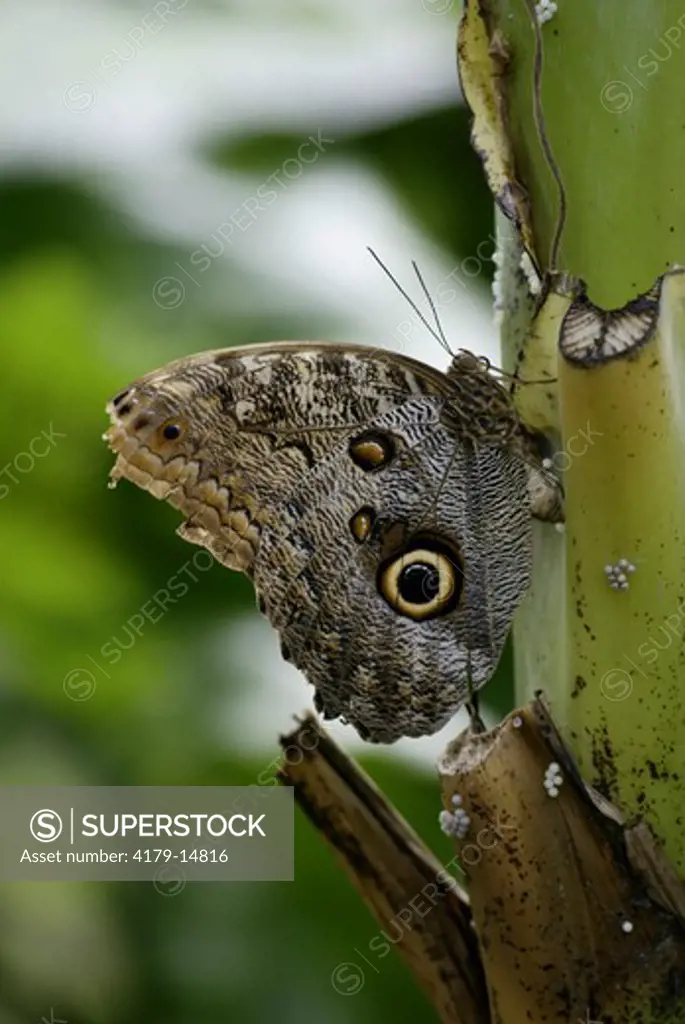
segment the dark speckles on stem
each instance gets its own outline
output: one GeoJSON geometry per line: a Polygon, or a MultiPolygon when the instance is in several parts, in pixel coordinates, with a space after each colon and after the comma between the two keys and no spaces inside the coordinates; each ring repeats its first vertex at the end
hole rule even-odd
{"type": "Polygon", "coordinates": [[[671,773],[662,766],[661,767],[654,761],[648,758],[645,763],[651,779],[654,780],[666,781],[673,780],[677,781],[679,777],[676,773],[671,773]]]}
{"type": "Polygon", "coordinates": [[[571,695],[572,698],[576,698],[587,686],[587,682],[582,676],[578,675],[575,677],[574,686],[571,695]]]}
{"type": "Polygon", "coordinates": [[[604,724],[592,734],[592,760],[596,775],[595,785],[599,792],[608,799],[616,802],[618,794],[617,779],[618,775],[613,748],[606,724],[604,724]]]}

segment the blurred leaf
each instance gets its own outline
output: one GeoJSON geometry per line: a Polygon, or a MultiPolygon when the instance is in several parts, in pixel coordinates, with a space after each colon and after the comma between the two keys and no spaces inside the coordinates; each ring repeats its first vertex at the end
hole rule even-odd
{"type": "MultiPolygon", "coordinates": [[[[470,112],[462,105],[443,109],[358,134],[337,139],[327,160],[356,158],[383,176],[417,222],[433,240],[458,259],[474,256],[480,243],[488,243],[491,254],[495,246],[490,237],[494,233],[492,199],[483,177],[481,163],[469,143],[470,112]]],[[[250,137],[213,144],[209,152],[210,158],[220,166],[267,177],[293,157],[306,135],[304,131],[298,135],[284,133],[250,137]]]]}

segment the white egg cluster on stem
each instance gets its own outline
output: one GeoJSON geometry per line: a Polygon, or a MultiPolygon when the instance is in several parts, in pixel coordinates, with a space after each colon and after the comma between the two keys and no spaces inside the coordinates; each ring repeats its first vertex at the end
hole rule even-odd
{"type": "Polygon", "coordinates": [[[441,829],[446,835],[456,839],[464,839],[468,832],[472,820],[462,806],[462,797],[458,794],[453,794],[451,798],[451,802],[454,807],[454,811],[442,810],[439,816],[439,821],[441,829]]]}
{"type": "Polygon", "coordinates": [[[560,787],[563,782],[563,777],[560,766],[557,762],[551,762],[545,772],[543,785],[548,795],[555,799],[559,794],[560,787]]]}
{"type": "Polygon", "coordinates": [[[610,587],[617,590],[625,590],[629,589],[629,584],[628,575],[636,572],[636,567],[625,558],[621,558],[615,565],[607,564],[604,569],[605,574],[610,587]]]}
{"type": "Polygon", "coordinates": [[[535,7],[535,12],[539,23],[543,24],[551,19],[558,12],[558,4],[553,0],[539,0],[535,7]]]}

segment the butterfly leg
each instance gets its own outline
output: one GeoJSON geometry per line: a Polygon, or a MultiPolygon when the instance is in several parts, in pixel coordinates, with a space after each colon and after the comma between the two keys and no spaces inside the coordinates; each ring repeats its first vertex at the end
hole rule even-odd
{"type": "Polygon", "coordinates": [[[484,733],[486,730],[486,726],[479,712],[479,695],[476,693],[472,693],[470,700],[466,702],[465,707],[469,715],[470,723],[470,728],[473,733],[484,733]]]}
{"type": "Polygon", "coordinates": [[[467,649],[467,676],[468,698],[464,705],[469,716],[470,724],[470,728],[473,733],[482,733],[486,731],[486,727],[479,713],[479,695],[473,684],[473,680],[471,656],[471,646],[469,642],[467,649]]]}

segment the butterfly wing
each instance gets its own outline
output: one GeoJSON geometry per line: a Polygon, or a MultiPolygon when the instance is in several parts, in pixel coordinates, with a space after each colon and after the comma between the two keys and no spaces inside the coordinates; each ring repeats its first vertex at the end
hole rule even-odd
{"type": "Polygon", "coordinates": [[[178,361],[139,380],[109,403],[112,425],[106,436],[117,457],[112,479],[126,477],[179,508],[187,519],[178,531],[187,539],[206,546],[224,565],[247,573],[255,583],[259,604],[281,635],[282,649],[315,686],[317,707],[328,717],[343,716],[370,740],[389,742],[401,736],[434,733],[469,696],[469,678],[476,689],[493,674],[515,609],[528,584],[531,553],[531,518],[527,466],[506,444],[477,444],[461,425],[448,377],[413,360],[364,348],[284,343],[206,353],[178,361]]]}

